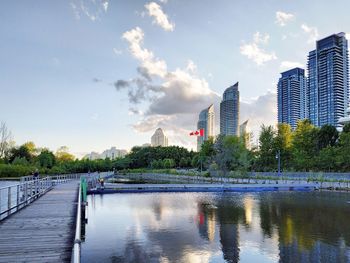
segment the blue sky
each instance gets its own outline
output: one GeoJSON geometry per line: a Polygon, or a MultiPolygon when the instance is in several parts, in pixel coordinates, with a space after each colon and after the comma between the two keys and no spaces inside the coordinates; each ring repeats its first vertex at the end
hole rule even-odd
{"type": "Polygon", "coordinates": [[[241,96],[241,122],[250,118],[251,128],[255,133],[261,124],[274,124],[276,118],[275,91],[280,72],[296,65],[305,66],[308,52],[315,48],[315,40],[333,33],[350,32],[350,22],[348,18],[349,0],[263,0],[228,0],[214,1],[204,0],[182,1],[178,0],[158,1],[111,1],[103,0],[37,1],[2,1],[0,12],[0,62],[0,120],[6,122],[12,132],[17,145],[32,140],[39,146],[48,146],[52,151],[65,144],[77,156],[92,151],[102,151],[112,146],[127,149],[150,141],[150,137],[157,127],[162,127],[168,135],[170,144],[176,144],[195,149],[195,139],[188,137],[188,131],[195,130],[199,111],[213,103],[217,110],[222,93],[229,86],[239,81],[241,96]]]}

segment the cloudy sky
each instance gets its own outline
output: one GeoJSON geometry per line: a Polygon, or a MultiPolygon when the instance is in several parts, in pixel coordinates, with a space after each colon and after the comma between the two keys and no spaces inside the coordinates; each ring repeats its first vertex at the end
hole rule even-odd
{"type": "Polygon", "coordinates": [[[1,2],[0,15],[0,120],[6,122],[18,144],[31,140],[39,146],[46,146],[53,150],[65,144],[76,155],[92,151],[102,151],[112,146],[125,149],[148,142],[156,127],[162,127],[169,137],[169,143],[195,149],[195,138],[188,137],[188,132],[195,129],[199,111],[213,103],[217,111],[223,90],[238,81],[241,97],[241,122],[250,118],[251,129],[256,132],[261,124],[274,124],[276,119],[276,85],[280,72],[295,66],[305,67],[308,52],[315,48],[315,40],[337,32],[350,32],[350,22],[348,18],[349,0],[221,0],[217,1],[203,0],[108,1],[102,0],[47,1],[43,0],[21,1],[10,0],[1,2]]]}

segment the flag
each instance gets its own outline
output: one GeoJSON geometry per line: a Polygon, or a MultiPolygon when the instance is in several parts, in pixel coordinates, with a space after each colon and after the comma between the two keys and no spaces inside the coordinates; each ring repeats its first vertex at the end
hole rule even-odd
{"type": "Polygon", "coordinates": [[[197,130],[190,133],[189,135],[192,136],[198,136],[203,137],[204,135],[204,129],[203,128],[198,130],[197,130]]]}

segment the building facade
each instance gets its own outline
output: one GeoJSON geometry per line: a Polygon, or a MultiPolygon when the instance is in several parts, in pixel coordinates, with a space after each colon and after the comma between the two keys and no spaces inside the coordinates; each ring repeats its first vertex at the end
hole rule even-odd
{"type": "Polygon", "coordinates": [[[339,33],[327,37],[316,42],[316,49],[310,52],[308,58],[308,81],[307,85],[308,93],[309,118],[313,124],[319,127],[327,124],[335,126],[338,128],[342,126],[337,122],[340,118],[345,116],[345,113],[348,106],[349,94],[349,79],[348,44],[344,33],[339,33]]]}
{"type": "Polygon", "coordinates": [[[239,134],[238,125],[239,127],[239,92],[238,88],[239,82],[230,87],[226,89],[223,95],[223,99],[220,105],[220,135],[234,135],[238,136],[239,134]]]}
{"type": "Polygon", "coordinates": [[[306,82],[305,73],[304,69],[298,68],[293,69],[289,70],[282,73],[277,86],[277,93],[278,123],[286,123],[290,125],[295,130],[298,121],[304,119],[308,118],[308,110],[307,87],[306,82]]]}
{"type": "Polygon", "coordinates": [[[151,138],[151,146],[155,147],[158,146],[164,147],[168,146],[168,139],[165,135],[162,129],[160,128],[158,128],[155,132],[151,138]]]}
{"type": "Polygon", "coordinates": [[[208,140],[209,137],[213,137],[215,136],[214,127],[215,120],[214,105],[212,104],[207,108],[201,111],[199,115],[199,119],[197,125],[197,129],[204,129],[204,136],[198,136],[197,139],[197,151],[200,151],[202,145],[204,141],[208,140]]]}
{"type": "Polygon", "coordinates": [[[248,123],[249,123],[249,120],[244,121],[239,127],[239,134],[240,136],[243,140],[246,148],[250,150],[251,148],[251,134],[248,123]]]}

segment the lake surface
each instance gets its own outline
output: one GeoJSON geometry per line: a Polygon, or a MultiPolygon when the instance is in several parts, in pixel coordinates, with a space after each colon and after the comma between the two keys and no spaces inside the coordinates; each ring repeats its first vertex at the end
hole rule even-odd
{"type": "Polygon", "coordinates": [[[88,223],[85,227],[85,240],[82,244],[82,262],[252,262],[256,263],[277,262],[350,262],[350,194],[337,192],[267,192],[263,193],[157,193],[88,195],[88,223]]]}

